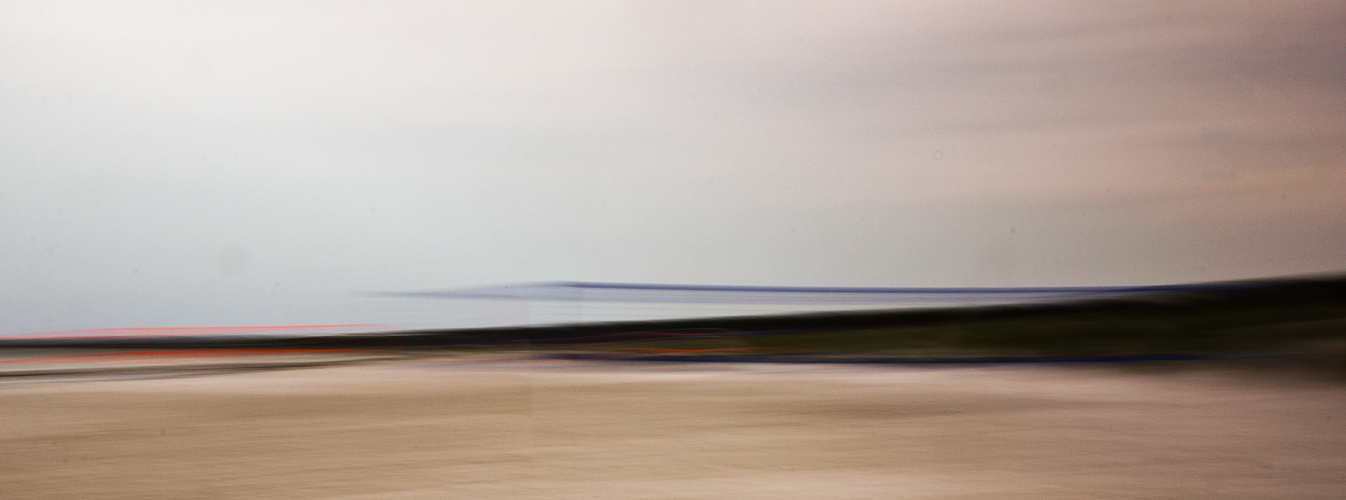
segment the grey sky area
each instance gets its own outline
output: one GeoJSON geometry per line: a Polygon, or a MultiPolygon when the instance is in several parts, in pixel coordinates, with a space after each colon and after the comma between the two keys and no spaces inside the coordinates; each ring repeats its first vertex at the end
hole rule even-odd
{"type": "Polygon", "coordinates": [[[0,333],[73,328],[363,322],[353,292],[435,289],[552,280],[823,286],[996,286],[1160,284],[1346,270],[1346,4],[1339,2],[965,2],[281,2],[0,2],[0,333]]]}

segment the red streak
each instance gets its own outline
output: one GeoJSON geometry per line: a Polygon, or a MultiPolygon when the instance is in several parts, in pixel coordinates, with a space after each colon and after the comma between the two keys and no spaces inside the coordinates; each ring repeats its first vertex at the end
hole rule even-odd
{"type": "Polygon", "coordinates": [[[219,357],[239,355],[268,355],[318,353],[361,352],[371,352],[365,349],[240,349],[236,350],[206,350],[184,351],[137,351],[81,354],[75,355],[28,358],[13,360],[0,360],[0,363],[66,363],[124,361],[142,359],[161,359],[175,357],[219,357]]]}
{"type": "Polygon", "coordinates": [[[701,352],[722,351],[743,350],[754,349],[749,347],[738,347],[736,348],[722,348],[700,349],[679,349],[657,348],[630,348],[628,349],[652,352],[667,353],[684,353],[701,352]]]}
{"type": "Polygon", "coordinates": [[[371,332],[396,330],[396,328],[386,325],[364,324],[337,324],[335,325],[304,325],[256,326],[194,327],[140,327],[67,330],[25,335],[0,337],[0,339],[39,339],[112,338],[169,337],[180,336],[222,334],[222,335],[256,332],[313,329],[362,329],[371,332]]]}

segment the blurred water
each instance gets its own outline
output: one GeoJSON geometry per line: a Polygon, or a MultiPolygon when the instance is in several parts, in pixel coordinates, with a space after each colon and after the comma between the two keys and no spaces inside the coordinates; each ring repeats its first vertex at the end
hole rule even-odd
{"type": "Polygon", "coordinates": [[[1224,285],[1182,285],[1131,287],[912,288],[727,286],[574,282],[542,282],[430,291],[383,293],[367,297],[380,311],[378,322],[413,328],[473,327],[696,318],[859,310],[928,308],[1052,302],[1121,297],[1160,292],[1219,288],[1224,285]]]}

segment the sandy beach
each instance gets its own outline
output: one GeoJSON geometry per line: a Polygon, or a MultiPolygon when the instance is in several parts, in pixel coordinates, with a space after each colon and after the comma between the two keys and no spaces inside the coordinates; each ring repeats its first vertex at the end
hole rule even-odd
{"type": "Polygon", "coordinates": [[[1346,388],[1339,384],[1206,371],[1144,372],[1072,367],[890,368],[760,365],[630,365],[574,362],[471,362],[425,359],[191,377],[0,385],[0,498],[245,498],[399,499],[462,498],[764,499],[1023,498],[1341,498],[1346,496],[1346,388]]]}

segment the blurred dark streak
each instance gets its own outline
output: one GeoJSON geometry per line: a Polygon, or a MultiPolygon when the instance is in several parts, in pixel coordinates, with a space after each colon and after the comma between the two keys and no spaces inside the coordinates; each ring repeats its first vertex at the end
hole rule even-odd
{"type": "Polygon", "coordinates": [[[0,347],[16,348],[267,349],[364,349],[392,353],[397,352],[457,350],[549,351],[557,357],[575,359],[633,359],[632,353],[612,353],[611,348],[645,341],[652,351],[728,351],[724,354],[657,354],[642,356],[648,360],[755,361],[900,363],[1135,362],[1284,356],[1324,358],[1337,367],[1346,356],[1346,276],[1321,276],[1156,288],[1154,292],[1126,297],[1032,304],[640,321],[583,323],[554,325],[405,331],[288,337],[246,336],[0,339],[0,347]]]}

